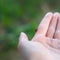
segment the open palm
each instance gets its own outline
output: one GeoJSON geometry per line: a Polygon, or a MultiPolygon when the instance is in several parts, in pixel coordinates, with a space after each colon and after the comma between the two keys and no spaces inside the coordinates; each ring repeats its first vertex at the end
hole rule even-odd
{"type": "Polygon", "coordinates": [[[22,32],[19,39],[19,46],[18,44],[20,54],[23,58],[25,60],[25,59],[28,60],[60,60],[60,56],[59,51],[60,53],[59,49],[60,51],[60,45],[59,47],[60,41],[59,42],[60,36],[60,14],[58,13],[53,13],[55,14],[51,13],[47,13],[38,27],[38,28],[34,36],[31,41],[29,41],[25,33],[22,32]]]}

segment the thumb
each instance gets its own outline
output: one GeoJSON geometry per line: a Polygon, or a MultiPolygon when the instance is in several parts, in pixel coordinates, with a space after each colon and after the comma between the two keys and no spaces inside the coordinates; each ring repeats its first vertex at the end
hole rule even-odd
{"type": "Polygon", "coordinates": [[[25,53],[27,52],[25,52],[28,41],[28,39],[27,35],[23,32],[21,32],[20,35],[18,45],[18,51],[20,52],[20,56],[25,58],[27,54],[25,53]]]}

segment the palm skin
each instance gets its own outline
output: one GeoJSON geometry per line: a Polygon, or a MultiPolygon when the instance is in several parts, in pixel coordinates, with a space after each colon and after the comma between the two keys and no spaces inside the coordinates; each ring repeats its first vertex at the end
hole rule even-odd
{"type": "Polygon", "coordinates": [[[54,14],[50,12],[48,13],[47,13],[38,27],[37,31],[31,41],[28,41],[28,39],[25,33],[22,32],[19,38],[19,43],[18,48],[21,56],[22,56],[24,60],[60,60],[60,53],[59,55],[60,50],[59,52],[60,46],[59,47],[60,40],[59,42],[60,38],[60,33],[59,35],[60,29],[60,14],[58,13],[54,13],[54,14]]]}

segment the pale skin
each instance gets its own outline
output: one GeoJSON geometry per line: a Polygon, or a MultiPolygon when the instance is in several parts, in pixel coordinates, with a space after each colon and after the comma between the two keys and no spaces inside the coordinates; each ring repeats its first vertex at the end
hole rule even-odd
{"type": "Polygon", "coordinates": [[[19,39],[18,49],[19,49],[20,54],[24,60],[60,60],[60,14],[56,12],[57,13],[52,13],[50,12],[46,14],[39,25],[35,34],[31,41],[28,40],[28,38],[25,33],[21,32],[19,39]]]}

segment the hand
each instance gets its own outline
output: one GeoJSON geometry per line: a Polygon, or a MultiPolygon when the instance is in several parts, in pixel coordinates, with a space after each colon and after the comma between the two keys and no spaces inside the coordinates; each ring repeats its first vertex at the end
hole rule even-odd
{"type": "Polygon", "coordinates": [[[53,13],[55,14],[51,13],[47,13],[38,27],[37,32],[36,32],[34,37],[33,37],[31,41],[28,41],[28,39],[25,33],[22,32],[19,39],[19,45],[18,46],[20,54],[24,59],[25,60],[25,59],[28,60],[59,60],[60,58],[60,54],[58,54],[58,52],[60,48],[58,43],[60,42],[59,40],[60,38],[59,29],[60,31],[60,14],[58,13],[53,13]]]}

